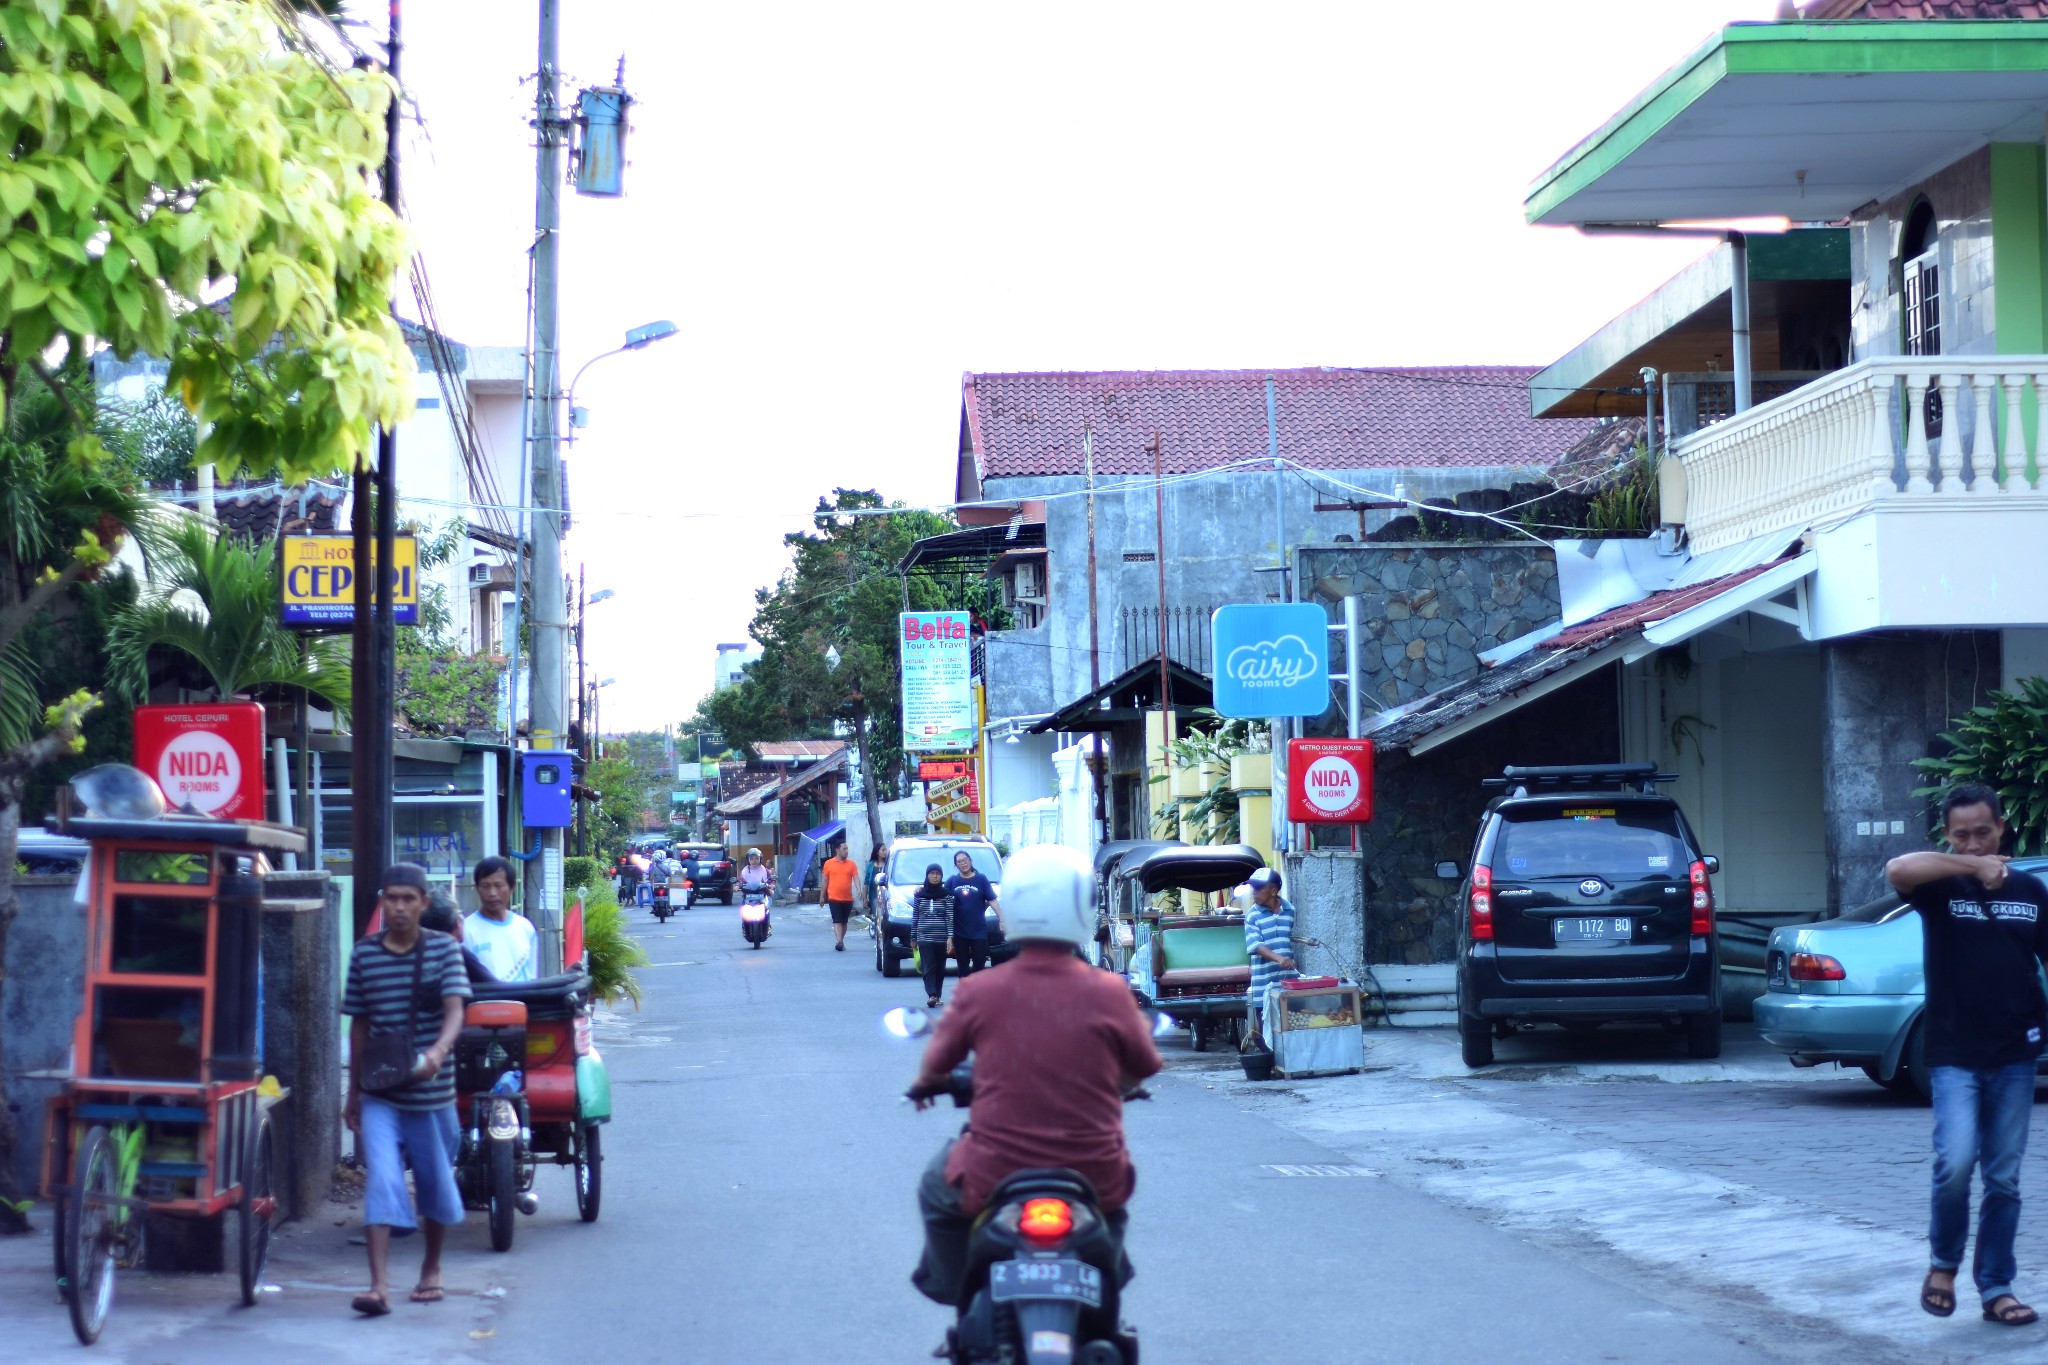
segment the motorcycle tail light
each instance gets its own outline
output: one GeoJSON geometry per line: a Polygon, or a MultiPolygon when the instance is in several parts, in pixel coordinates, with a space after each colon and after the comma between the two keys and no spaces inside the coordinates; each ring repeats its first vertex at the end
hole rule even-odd
{"type": "Polygon", "coordinates": [[[1027,1200],[1023,1205],[1018,1226],[1019,1233],[1038,1246],[1053,1246],[1071,1234],[1074,1224],[1072,1208],[1066,1200],[1048,1197],[1027,1200]]]}
{"type": "Polygon", "coordinates": [[[573,1046],[575,1055],[580,1056],[589,1055],[593,1050],[591,1017],[587,1014],[578,1014],[573,1022],[573,1046]]]}

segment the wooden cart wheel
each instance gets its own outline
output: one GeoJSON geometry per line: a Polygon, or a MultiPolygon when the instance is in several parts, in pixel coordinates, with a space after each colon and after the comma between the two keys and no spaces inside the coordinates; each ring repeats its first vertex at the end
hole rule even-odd
{"type": "Polygon", "coordinates": [[[598,1124],[578,1122],[574,1153],[574,1170],[577,1206],[582,1222],[595,1222],[599,1217],[602,1193],[602,1160],[600,1130],[598,1124]]]}
{"type": "Polygon", "coordinates": [[[81,1144],[73,1166],[76,1178],[70,1197],[71,1210],[67,1220],[70,1243],[67,1253],[66,1298],[74,1331],[81,1344],[93,1345],[102,1331],[112,1305],[119,1234],[117,1223],[124,1210],[117,1184],[114,1153],[107,1128],[95,1124],[81,1144]]]}
{"type": "Polygon", "coordinates": [[[241,1299],[245,1306],[256,1306],[277,1213],[275,1139],[271,1118],[264,1114],[251,1140],[237,1210],[241,1299]]]}

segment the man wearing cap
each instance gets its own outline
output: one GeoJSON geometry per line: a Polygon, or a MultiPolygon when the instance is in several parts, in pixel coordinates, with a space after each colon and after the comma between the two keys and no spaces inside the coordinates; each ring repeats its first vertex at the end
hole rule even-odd
{"type": "Polygon", "coordinates": [[[402,862],[384,871],[379,898],[384,932],[358,941],[350,957],[342,1012],[351,1016],[351,1068],[344,1118],[355,1133],[366,1177],[364,1219],[372,1288],[352,1301],[353,1310],[371,1318],[389,1313],[387,1274],[390,1238],[410,1234],[417,1225],[404,1177],[409,1159],[413,1170],[419,1217],[425,1221],[424,1254],[419,1280],[410,1297],[416,1304],[442,1301],[440,1259],[447,1226],[463,1221],[463,1204],[452,1173],[460,1141],[452,1068],[446,1065],[462,1027],[465,1002],[472,994],[459,946],[451,935],[422,928],[421,917],[429,902],[426,869],[402,862]],[[417,1061],[403,1082],[376,1092],[366,1091],[362,1083],[373,1036],[405,1036],[417,1061]]]}
{"type": "Polygon", "coordinates": [[[1254,1039],[1262,1038],[1263,1012],[1269,986],[1298,976],[1292,945],[1294,909],[1282,894],[1282,875],[1273,868],[1260,868],[1247,881],[1252,890],[1252,903],[1246,912],[1244,926],[1247,953],[1253,970],[1248,999],[1248,1030],[1254,1039]]]}

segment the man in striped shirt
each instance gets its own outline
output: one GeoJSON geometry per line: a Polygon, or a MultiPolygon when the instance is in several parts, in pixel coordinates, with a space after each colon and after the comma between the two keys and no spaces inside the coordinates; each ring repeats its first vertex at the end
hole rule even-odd
{"type": "Polygon", "coordinates": [[[404,1178],[408,1163],[413,1171],[419,1217],[425,1220],[424,1254],[419,1282],[410,1297],[416,1304],[442,1301],[440,1260],[446,1227],[463,1220],[463,1204],[452,1173],[460,1143],[453,1070],[447,1063],[460,1032],[470,988],[459,945],[451,935],[420,927],[429,897],[425,868],[401,862],[384,871],[379,898],[384,932],[357,942],[350,958],[342,1012],[351,1016],[351,1069],[344,1119],[355,1133],[366,1176],[364,1222],[371,1277],[371,1291],[352,1300],[353,1310],[371,1317],[389,1313],[387,1274],[390,1238],[410,1234],[416,1225],[404,1178]],[[362,1089],[362,1072],[373,1035],[403,1034],[417,1061],[412,1073],[400,1085],[374,1093],[362,1089]]]}
{"type": "Polygon", "coordinates": [[[1262,1038],[1263,1012],[1269,986],[1298,976],[1292,945],[1294,909],[1281,893],[1282,879],[1277,869],[1261,868],[1247,880],[1252,890],[1252,904],[1246,914],[1244,924],[1247,952],[1253,969],[1248,998],[1248,1028],[1254,1038],[1262,1038]]]}

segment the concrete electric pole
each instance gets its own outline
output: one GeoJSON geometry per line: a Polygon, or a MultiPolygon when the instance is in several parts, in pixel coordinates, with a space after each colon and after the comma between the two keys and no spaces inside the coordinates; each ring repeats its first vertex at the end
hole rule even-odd
{"type": "MultiPolygon", "coordinates": [[[[560,195],[563,179],[563,148],[568,126],[558,107],[560,14],[558,0],[539,0],[539,43],[535,129],[537,134],[536,219],[533,253],[533,332],[531,434],[533,529],[530,608],[531,650],[529,748],[542,751],[558,749],[565,722],[564,690],[566,605],[560,553],[562,497],[558,443],[559,400],[558,323],[560,195]]],[[[542,975],[560,972],[564,829],[552,827],[539,830],[541,855],[525,864],[525,907],[540,936],[542,975]]]]}

